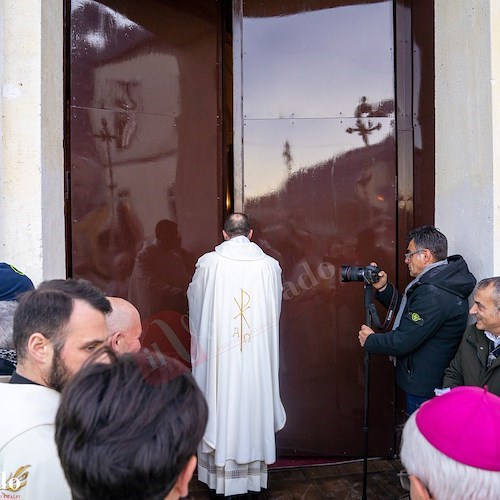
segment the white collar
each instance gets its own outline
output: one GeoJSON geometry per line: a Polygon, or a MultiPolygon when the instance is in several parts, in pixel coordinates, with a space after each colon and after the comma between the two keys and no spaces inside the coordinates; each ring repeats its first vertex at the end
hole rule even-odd
{"type": "Polygon", "coordinates": [[[495,336],[495,335],[488,331],[484,331],[486,337],[490,340],[494,342],[494,347],[496,348],[499,344],[500,346],[500,334],[499,336],[495,336]]]}

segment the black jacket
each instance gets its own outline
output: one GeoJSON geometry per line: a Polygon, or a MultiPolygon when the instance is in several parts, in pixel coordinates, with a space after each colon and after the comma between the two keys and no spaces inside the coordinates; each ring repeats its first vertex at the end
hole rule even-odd
{"type": "MultiPolygon", "coordinates": [[[[396,372],[396,381],[405,392],[417,396],[431,398],[434,394],[434,389],[442,386],[443,374],[458,349],[468,318],[468,297],[473,291],[476,281],[474,277],[469,271],[466,263],[461,256],[456,255],[448,257],[448,264],[435,267],[424,274],[407,292],[407,301],[398,328],[390,332],[368,336],[364,347],[370,353],[386,354],[397,357],[396,372]]],[[[383,293],[376,293],[376,298],[387,307],[395,289],[390,283],[383,293]]]]}
{"type": "Polygon", "coordinates": [[[442,386],[451,388],[464,385],[482,387],[486,385],[489,391],[500,397],[500,355],[493,363],[491,367],[487,369],[487,360],[489,353],[489,347],[490,341],[485,335],[483,330],[478,330],[475,324],[468,327],[463,336],[458,352],[445,372],[442,386]]]}

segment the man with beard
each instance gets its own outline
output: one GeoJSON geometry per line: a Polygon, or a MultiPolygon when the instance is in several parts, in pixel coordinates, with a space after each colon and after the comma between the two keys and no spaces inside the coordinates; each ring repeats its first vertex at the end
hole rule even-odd
{"type": "Polygon", "coordinates": [[[9,384],[0,384],[0,399],[2,406],[0,417],[0,470],[3,474],[0,486],[0,495],[13,495],[17,499],[56,500],[71,499],[71,494],[60,465],[54,439],[54,428],[55,416],[59,403],[59,393],[65,384],[82,366],[95,351],[106,343],[108,334],[105,315],[111,311],[111,305],[103,293],[84,280],[53,280],[42,283],[36,290],[27,293],[22,297],[14,317],[13,338],[18,358],[18,364],[9,384]]]}

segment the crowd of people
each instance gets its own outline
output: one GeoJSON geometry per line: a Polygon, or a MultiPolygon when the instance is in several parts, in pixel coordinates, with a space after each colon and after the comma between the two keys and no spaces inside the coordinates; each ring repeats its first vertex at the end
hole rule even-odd
{"type": "MultiPolygon", "coordinates": [[[[208,485],[212,496],[232,497],[268,488],[268,465],[276,461],[275,433],[285,427],[286,417],[279,386],[279,323],[283,290],[280,263],[252,242],[253,231],[247,215],[235,212],[225,220],[222,243],[198,260],[192,280],[184,292],[189,309],[191,340],[191,369],[158,351],[141,348],[142,324],[140,312],[131,300],[109,296],[88,281],[80,279],[57,279],[44,281],[35,288],[31,280],[15,267],[0,262],[0,439],[1,498],[48,500],[82,499],[173,499],[185,497],[196,466],[198,479],[208,485]]],[[[359,344],[369,353],[388,355],[395,362],[396,382],[406,394],[407,420],[402,435],[401,460],[406,469],[399,476],[412,499],[498,499],[500,482],[500,276],[476,281],[462,256],[448,256],[447,237],[431,225],[411,230],[405,260],[412,280],[401,294],[380,269],[374,297],[395,313],[389,332],[377,332],[363,324],[358,333],[359,344]],[[469,314],[477,320],[468,326],[469,314]]]]}

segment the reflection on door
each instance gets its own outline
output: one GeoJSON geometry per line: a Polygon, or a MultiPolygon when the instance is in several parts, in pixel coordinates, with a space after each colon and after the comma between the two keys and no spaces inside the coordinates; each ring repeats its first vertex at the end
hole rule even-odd
{"type": "MultiPolygon", "coordinates": [[[[242,21],[243,155],[242,205],[252,220],[256,242],[268,253],[279,260],[283,269],[284,290],[281,329],[281,387],[288,418],[286,428],[277,435],[281,455],[362,455],[363,377],[363,353],[357,341],[357,332],[364,319],[362,283],[340,283],[341,264],[366,266],[372,259],[393,275],[396,228],[393,21],[392,2],[335,2],[313,1],[302,4],[276,1],[268,3],[244,0],[242,21]]],[[[370,454],[388,454],[392,443],[392,407],[393,368],[388,359],[374,359],[370,419],[370,454]]]]}
{"type": "Polygon", "coordinates": [[[218,57],[220,7],[216,1],[205,2],[201,12],[196,3],[148,0],[71,0],[70,5],[70,138],[69,168],[71,183],[71,276],[87,278],[109,294],[128,298],[139,308],[144,324],[143,346],[154,344],[189,364],[189,333],[185,316],[187,309],[186,291],[197,257],[212,248],[218,241],[221,212],[220,166],[218,162],[220,134],[218,91],[220,84],[218,57]]]}
{"type": "MultiPolygon", "coordinates": [[[[197,258],[218,244],[225,200],[221,118],[234,111],[234,145],[227,139],[229,155],[234,151],[235,206],[244,208],[252,220],[256,242],[282,264],[284,287],[281,333],[281,386],[289,421],[278,435],[278,452],[282,455],[325,456],[360,456],[362,452],[363,356],[355,335],[364,319],[362,283],[340,283],[339,272],[341,264],[363,266],[374,260],[394,277],[396,226],[393,1],[287,0],[235,0],[233,32],[226,38],[221,29],[222,7],[219,1],[131,0],[70,0],[70,55],[69,135],[71,275],[89,279],[109,294],[127,297],[139,307],[150,344],[164,339],[182,361],[189,361],[185,292],[197,258]],[[236,51],[233,63],[241,65],[222,75],[220,59],[229,37],[236,51]],[[243,108],[233,107],[226,85],[232,77],[235,99],[243,108]]],[[[393,367],[382,356],[372,358],[372,393],[370,419],[370,455],[387,455],[393,443],[393,367]]]]}

